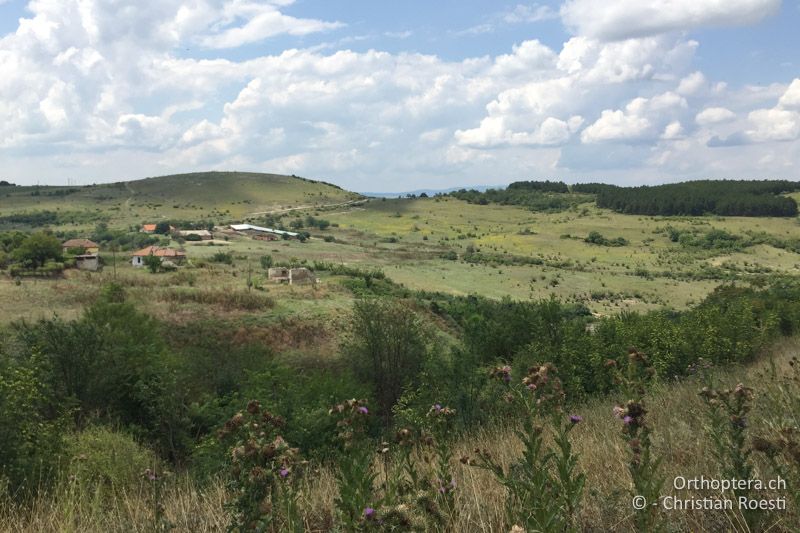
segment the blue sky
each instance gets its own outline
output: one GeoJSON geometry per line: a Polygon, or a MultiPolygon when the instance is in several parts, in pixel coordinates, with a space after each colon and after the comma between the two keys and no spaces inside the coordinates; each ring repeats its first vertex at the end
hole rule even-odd
{"type": "Polygon", "coordinates": [[[0,0],[0,177],[20,183],[88,183],[208,169],[282,172],[329,180],[354,190],[387,191],[505,183],[515,180],[541,178],[638,184],[701,178],[800,177],[800,3],[796,0],[569,0],[546,2],[307,0],[0,0]]]}

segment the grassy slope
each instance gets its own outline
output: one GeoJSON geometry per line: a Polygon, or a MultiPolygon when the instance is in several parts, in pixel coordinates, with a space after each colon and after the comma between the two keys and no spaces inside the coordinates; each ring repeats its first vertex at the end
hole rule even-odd
{"type": "Polygon", "coordinates": [[[0,216],[18,212],[43,210],[60,211],[89,210],[108,216],[112,226],[126,226],[148,220],[153,222],[171,218],[195,220],[208,217],[243,217],[250,213],[346,202],[358,199],[358,195],[328,184],[281,175],[237,172],[207,172],[149,178],[140,180],[75,188],[65,187],[17,187],[0,189],[0,216]],[[76,188],[76,192],[60,196],[54,194],[76,188]],[[37,197],[30,194],[37,190],[41,193],[37,197]]]}

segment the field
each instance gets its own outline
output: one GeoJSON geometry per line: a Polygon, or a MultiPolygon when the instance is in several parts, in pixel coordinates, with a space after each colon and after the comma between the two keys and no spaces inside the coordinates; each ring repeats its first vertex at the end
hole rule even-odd
{"type": "MultiPolygon", "coordinates": [[[[323,230],[311,230],[312,237],[306,244],[295,241],[263,242],[233,235],[213,242],[219,246],[188,242],[184,244],[191,264],[223,250],[231,252],[238,259],[223,275],[204,275],[198,285],[213,288],[239,283],[264,255],[272,255],[277,262],[292,263],[323,261],[384,270],[390,279],[413,290],[438,291],[459,295],[476,294],[495,298],[538,299],[555,295],[565,301],[580,302],[598,315],[608,315],[623,310],[648,310],[665,306],[681,309],[699,301],[723,280],[749,281],[766,275],[793,276],[800,273],[800,254],[764,243],[731,250],[688,248],[670,240],[667,228],[702,233],[718,229],[738,236],[750,232],[779,240],[800,236],[798,220],[781,218],[723,217],[650,217],[618,214],[586,204],[570,210],[553,213],[539,213],[515,206],[469,204],[453,198],[375,199],[360,203],[357,196],[326,185],[280,176],[235,174],[214,180],[214,174],[176,176],[86,188],[58,197],[59,188],[42,188],[39,196],[30,196],[30,187],[0,195],[0,216],[46,210],[92,215],[81,222],[50,225],[51,229],[80,237],[89,236],[97,221],[105,221],[113,228],[125,229],[138,223],[162,220],[212,220],[219,224],[244,221],[258,223],[267,211],[287,222],[310,215],[330,221],[333,225],[323,230]],[[593,231],[609,239],[624,238],[629,244],[615,247],[587,243],[584,239],[593,231]],[[471,249],[478,251],[477,261],[465,261],[465,253],[471,249]]],[[[16,316],[30,316],[41,308],[70,313],[70,296],[86,290],[85,276],[13,287],[11,279],[0,279],[0,297],[6,321],[16,316]]],[[[120,258],[120,273],[133,271],[120,258]]]]}

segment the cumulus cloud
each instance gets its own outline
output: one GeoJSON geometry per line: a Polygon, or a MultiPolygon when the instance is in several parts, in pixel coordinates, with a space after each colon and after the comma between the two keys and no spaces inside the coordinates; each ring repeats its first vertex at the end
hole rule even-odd
{"type": "Polygon", "coordinates": [[[604,110],[599,119],[584,130],[581,135],[581,140],[585,143],[592,143],[610,141],[636,141],[653,138],[661,129],[663,138],[673,138],[681,132],[682,128],[679,122],[668,120],[678,112],[688,106],[685,99],[673,92],[667,92],[652,98],[639,97],[630,101],[623,110],[604,110]]]}
{"type": "Polygon", "coordinates": [[[712,147],[741,145],[772,142],[797,141],[800,137],[800,88],[800,78],[797,78],[786,88],[774,107],[757,109],[750,111],[747,116],[747,124],[745,129],[737,131],[724,138],[716,136],[709,140],[708,145],[712,147]]]}
{"type": "MultiPolygon", "coordinates": [[[[0,40],[0,164],[19,175],[58,176],[66,169],[79,174],[115,178],[211,168],[281,171],[339,180],[343,185],[370,191],[403,175],[402,185],[451,186],[454,175],[501,181],[531,170],[566,175],[608,170],[659,168],[684,174],[688,161],[703,169],[727,164],[713,160],[706,145],[750,144],[747,150],[773,149],[736,163],[736,170],[766,160],[772,168],[796,162],[800,82],[729,90],[697,71],[692,62],[698,43],[682,36],[660,35],[611,41],[585,35],[572,37],[558,49],[536,40],[522,41],[503,54],[453,61],[429,54],[296,48],[240,60],[225,52],[202,52],[209,60],[190,57],[185,48],[234,46],[275,35],[331,30],[335,23],[283,19],[292,0],[163,0],[154,3],[101,0],[35,0],[16,31],[0,40]]],[[[537,17],[538,6],[526,4],[531,10],[515,9],[517,16],[537,17]]]]}
{"type": "Polygon", "coordinates": [[[577,34],[607,40],[617,40],[649,36],[707,26],[736,26],[753,24],[777,12],[781,4],[781,0],[607,0],[599,3],[595,0],[566,0],[561,9],[561,17],[567,27],[577,34]]]}
{"type": "Polygon", "coordinates": [[[736,114],[724,107],[711,107],[704,109],[696,115],[695,119],[696,123],[702,126],[706,126],[730,121],[736,118],[736,114]]]}

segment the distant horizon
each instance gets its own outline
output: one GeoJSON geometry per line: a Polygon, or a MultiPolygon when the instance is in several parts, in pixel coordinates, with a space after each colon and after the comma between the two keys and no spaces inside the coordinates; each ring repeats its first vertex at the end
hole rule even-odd
{"type": "MultiPolygon", "coordinates": [[[[489,189],[503,189],[516,182],[525,181],[560,181],[570,185],[582,183],[597,183],[613,185],[618,185],[609,180],[597,179],[571,180],[562,178],[546,177],[534,177],[514,179],[503,183],[491,184],[458,184],[445,188],[424,187],[415,189],[401,190],[357,190],[346,187],[328,178],[308,176],[293,174],[283,174],[250,170],[198,170],[196,171],[138,177],[122,180],[97,181],[90,183],[78,183],[76,179],[69,183],[39,183],[21,184],[0,176],[0,182],[6,181],[16,186],[33,187],[87,187],[129,182],[175,176],[210,173],[235,173],[271,175],[292,177],[330,184],[352,192],[366,196],[383,197],[403,196],[413,194],[418,195],[422,193],[432,194],[452,192],[463,189],[483,191],[489,189]]],[[[677,179],[663,182],[651,181],[640,183],[621,184],[627,187],[644,186],[651,186],[702,180],[719,181],[758,181],[777,180],[796,181],[800,180],[780,177],[752,177],[748,178],[734,177],[716,178],[701,177],[693,179],[677,179]]]]}

